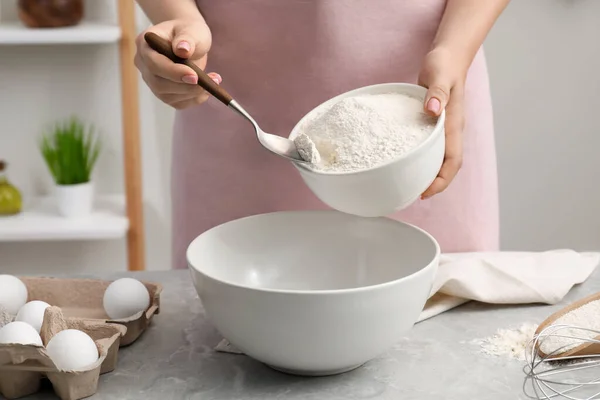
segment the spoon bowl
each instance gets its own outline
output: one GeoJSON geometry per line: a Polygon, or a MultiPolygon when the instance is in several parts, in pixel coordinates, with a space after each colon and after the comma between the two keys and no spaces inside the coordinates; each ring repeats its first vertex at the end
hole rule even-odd
{"type": "Polygon", "coordinates": [[[300,154],[295,144],[292,140],[276,135],[264,132],[253,118],[233,99],[227,106],[248,120],[254,128],[258,140],[262,146],[276,155],[280,156],[293,162],[306,163],[300,154]]]}

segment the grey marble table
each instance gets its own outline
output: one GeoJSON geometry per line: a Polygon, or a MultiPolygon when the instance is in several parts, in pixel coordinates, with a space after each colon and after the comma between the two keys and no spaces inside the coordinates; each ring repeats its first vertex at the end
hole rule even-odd
{"type": "MultiPolygon", "coordinates": [[[[137,399],[144,400],[182,399],[215,400],[348,400],[368,399],[389,400],[463,400],[467,399],[504,400],[525,399],[522,389],[524,377],[522,362],[505,358],[483,355],[471,341],[493,335],[498,328],[515,328],[526,322],[538,323],[561,306],[539,306],[493,307],[471,303],[416,325],[409,334],[383,356],[354,371],[341,375],[322,378],[302,378],[281,374],[245,356],[219,353],[212,349],[222,339],[206,319],[200,303],[186,271],[174,272],[151,272],[97,276],[107,280],[123,276],[163,283],[164,290],[161,300],[161,314],[155,317],[153,324],[137,343],[120,351],[118,369],[101,377],[98,392],[92,399],[99,400],[137,399]]],[[[563,304],[600,290],[600,271],[585,283],[571,291],[563,304]]],[[[55,399],[50,389],[46,390],[28,399],[55,399]]]]}

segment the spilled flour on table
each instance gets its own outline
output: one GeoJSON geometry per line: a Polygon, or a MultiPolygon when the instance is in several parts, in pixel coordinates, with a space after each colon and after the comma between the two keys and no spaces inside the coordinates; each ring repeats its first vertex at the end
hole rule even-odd
{"type": "Polygon", "coordinates": [[[515,329],[499,329],[493,336],[483,339],[472,340],[471,344],[479,346],[483,354],[500,357],[505,357],[516,360],[525,361],[527,348],[533,339],[538,325],[526,323],[515,329]]]}

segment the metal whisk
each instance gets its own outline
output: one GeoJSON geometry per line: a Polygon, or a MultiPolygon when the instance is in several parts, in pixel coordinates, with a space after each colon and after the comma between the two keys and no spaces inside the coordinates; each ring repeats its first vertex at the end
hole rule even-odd
{"type": "Polygon", "coordinates": [[[577,346],[585,344],[599,344],[600,331],[593,330],[571,325],[550,325],[535,336],[528,346],[526,355],[527,363],[524,369],[526,377],[523,389],[526,396],[535,400],[556,399],[587,400],[600,399],[600,354],[591,353],[566,357],[558,356],[577,346]],[[550,347],[551,341],[565,343],[566,338],[569,343],[557,348],[550,347]],[[547,351],[549,346],[552,351],[547,351]]]}

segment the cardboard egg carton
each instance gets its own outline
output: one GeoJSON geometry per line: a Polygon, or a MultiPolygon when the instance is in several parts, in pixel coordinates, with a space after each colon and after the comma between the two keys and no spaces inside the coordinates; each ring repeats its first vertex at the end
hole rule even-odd
{"type": "Polygon", "coordinates": [[[28,301],[39,300],[44,301],[52,306],[60,307],[65,317],[106,323],[121,324],[127,328],[127,332],[120,342],[122,347],[129,345],[137,340],[150,324],[152,317],[160,312],[160,295],[162,291],[162,285],[154,283],[142,282],[148,290],[151,301],[148,309],[128,318],[114,320],[109,318],[104,311],[103,302],[104,292],[112,281],[88,279],[67,279],[40,277],[19,277],[28,288],[28,301]]]}
{"type": "MultiPolygon", "coordinates": [[[[150,306],[145,310],[125,319],[112,320],[106,315],[103,305],[104,293],[112,281],[85,279],[66,279],[39,277],[19,277],[28,289],[28,301],[39,300],[52,305],[46,310],[40,334],[44,345],[58,332],[65,329],[78,329],[88,334],[95,342],[99,352],[99,360],[82,371],[60,371],[48,356],[44,347],[14,344],[0,344],[0,398],[15,399],[35,393],[39,390],[42,379],[46,378],[50,381],[57,396],[63,400],[78,400],[92,395],[97,391],[99,376],[116,369],[119,348],[133,343],[139,338],[149,325],[153,316],[159,313],[162,288],[159,284],[143,282],[150,295],[150,306]]],[[[12,321],[15,316],[9,314],[0,307],[0,327],[12,321]]]]}
{"type": "Polygon", "coordinates": [[[99,351],[99,358],[96,362],[82,370],[74,371],[63,371],[57,368],[46,352],[45,348],[33,345],[7,344],[0,344],[0,395],[8,399],[15,399],[30,395],[40,390],[42,379],[46,378],[50,381],[57,396],[63,400],[78,400],[92,395],[97,392],[99,376],[104,373],[111,372],[116,368],[119,348],[121,340],[126,334],[127,329],[125,325],[73,318],[65,318],[60,308],[56,307],[50,307],[46,310],[40,334],[44,347],[55,334],[65,329],[77,329],[87,333],[94,341],[99,351]]]}

